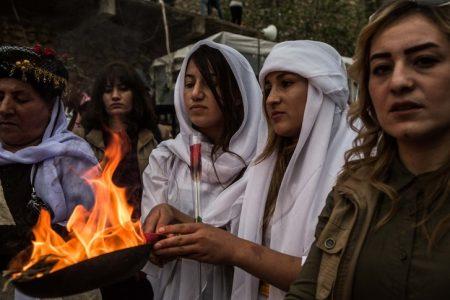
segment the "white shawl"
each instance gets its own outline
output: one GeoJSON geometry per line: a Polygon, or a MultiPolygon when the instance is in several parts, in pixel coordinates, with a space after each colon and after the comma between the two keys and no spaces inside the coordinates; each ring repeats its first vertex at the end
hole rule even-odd
{"type": "MultiPolygon", "coordinates": [[[[280,43],[274,47],[266,60],[259,77],[261,87],[268,73],[276,71],[285,71],[298,74],[308,80],[307,101],[298,142],[285,173],[279,191],[275,210],[271,221],[270,248],[283,253],[299,257],[306,256],[313,241],[317,218],[344,162],[344,152],[350,147],[355,135],[350,129],[346,120],[347,101],[349,96],[346,71],[340,55],[330,45],[313,41],[292,41],[280,43]]],[[[262,242],[262,226],[265,204],[277,155],[276,152],[259,164],[252,164],[248,171],[248,183],[243,202],[238,236],[259,244],[262,242]]],[[[257,299],[259,280],[239,268],[235,268],[232,299],[257,299]]],[[[258,154],[262,152],[267,140],[267,122],[262,118],[258,141],[258,154]]],[[[269,299],[282,299],[285,293],[271,285],[269,299]]]]}
{"type": "MultiPolygon", "coordinates": [[[[190,171],[189,135],[194,132],[184,105],[183,96],[185,70],[190,57],[202,44],[220,50],[226,59],[236,79],[241,93],[244,109],[244,118],[240,127],[230,140],[229,150],[239,155],[248,166],[256,151],[256,139],[261,116],[261,93],[258,83],[251,67],[245,58],[237,51],[227,46],[204,40],[197,43],[184,60],[175,87],[175,107],[180,127],[180,134],[174,139],[163,142],[150,154],[149,165],[143,173],[144,189],[142,203],[142,215],[143,221],[153,206],[162,203],[168,203],[187,214],[193,216],[193,204],[190,171]]],[[[217,180],[210,157],[212,145],[207,142],[202,142],[202,188],[201,214],[203,222],[219,227],[226,227],[236,234],[242,198],[245,188],[246,181],[244,177],[225,189],[217,180]]],[[[194,299],[198,297],[196,288],[198,280],[198,263],[191,260],[182,259],[168,264],[162,269],[150,264],[145,268],[154,289],[155,299],[194,299]]],[[[204,282],[203,287],[208,298],[213,299],[226,299],[230,293],[231,279],[226,283],[225,267],[202,264],[203,269],[202,278],[208,278],[208,283],[204,282]]],[[[243,161],[235,155],[228,153],[222,153],[215,162],[216,171],[222,183],[229,183],[244,167],[243,161]]]]}

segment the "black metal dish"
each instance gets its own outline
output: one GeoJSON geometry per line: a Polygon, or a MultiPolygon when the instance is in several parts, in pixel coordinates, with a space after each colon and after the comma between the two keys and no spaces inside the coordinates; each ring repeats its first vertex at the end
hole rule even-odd
{"type": "Polygon", "coordinates": [[[116,251],[98,256],[75,264],[32,280],[22,280],[18,279],[13,281],[14,286],[23,293],[32,297],[47,298],[67,296],[84,292],[117,282],[129,277],[141,270],[149,258],[152,246],[147,244],[116,251]]]}

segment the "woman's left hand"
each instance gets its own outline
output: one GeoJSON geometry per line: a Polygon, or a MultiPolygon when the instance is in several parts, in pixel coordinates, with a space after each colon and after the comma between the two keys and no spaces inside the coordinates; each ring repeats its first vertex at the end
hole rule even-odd
{"type": "Polygon", "coordinates": [[[170,237],[157,242],[154,246],[154,254],[163,257],[180,257],[192,259],[203,262],[214,264],[232,264],[234,253],[238,246],[240,239],[231,234],[225,230],[201,223],[188,223],[184,224],[167,225],[158,229],[158,234],[164,234],[170,237]]]}

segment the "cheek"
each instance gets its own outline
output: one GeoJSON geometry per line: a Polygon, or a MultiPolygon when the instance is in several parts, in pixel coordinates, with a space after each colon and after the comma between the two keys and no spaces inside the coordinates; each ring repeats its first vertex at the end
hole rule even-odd
{"type": "Polygon", "coordinates": [[[50,119],[50,111],[46,108],[40,108],[38,109],[29,109],[24,111],[18,112],[18,116],[20,121],[20,127],[19,131],[17,135],[17,143],[26,143],[37,139],[42,137],[50,119]]]}
{"type": "Polygon", "coordinates": [[[377,117],[378,119],[382,119],[384,117],[383,106],[384,101],[386,96],[381,86],[376,83],[372,80],[369,80],[368,91],[371,101],[377,117]]]}
{"type": "Polygon", "coordinates": [[[128,104],[126,104],[128,112],[132,110],[133,106],[133,96],[131,92],[130,92],[126,94],[126,103],[128,104]]]}

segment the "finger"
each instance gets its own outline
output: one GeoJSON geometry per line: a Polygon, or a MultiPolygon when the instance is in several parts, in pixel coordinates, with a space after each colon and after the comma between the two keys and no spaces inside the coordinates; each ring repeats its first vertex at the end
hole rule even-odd
{"type": "Polygon", "coordinates": [[[159,250],[159,249],[175,247],[183,246],[192,244],[196,243],[196,238],[192,235],[186,234],[188,235],[178,235],[166,238],[157,242],[153,247],[154,250],[159,250]]]}
{"type": "Polygon", "coordinates": [[[144,233],[152,233],[156,231],[156,225],[158,221],[159,217],[159,212],[157,211],[150,211],[150,212],[147,216],[144,222],[144,226],[143,227],[144,233]]]}
{"type": "Polygon", "coordinates": [[[159,230],[158,229],[174,222],[172,214],[169,212],[165,210],[162,210],[161,209],[159,218],[155,227],[155,230],[159,230]]]}
{"type": "Polygon", "coordinates": [[[158,233],[165,234],[165,235],[172,234],[189,234],[194,232],[200,228],[201,228],[202,224],[196,223],[185,223],[181,224],[178,224],[168,225],[158,228],[158,233]]]}
{"type": "Polygon", "coordinates": [[[192,245],[186,245],[174,247],[159,249],[160,250],[155,250],[154,253],[159,256],[166,258],[167,257],[172,258],[182,256],[182,257],[194,255],[196,254],[197,248],[196,246],[191,244],[192,245]]]}

